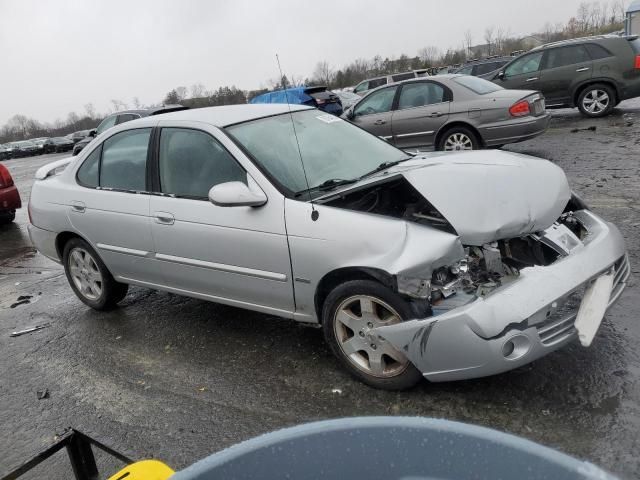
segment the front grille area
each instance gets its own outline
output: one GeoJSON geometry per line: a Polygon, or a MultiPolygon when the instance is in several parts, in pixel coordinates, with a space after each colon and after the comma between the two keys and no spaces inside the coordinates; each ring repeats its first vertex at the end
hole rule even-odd
{"type": "MultiPolygon", "coordinates": [[[[548,346],[561,342],[572,336],[577,334],[574,324],[583,296],[589,281],[582,285],[576,290],[570,294],[566,301],[542,322],[536,326],[541,341],[543,345],[548,346]]],[[[614,272],[614,279],[610,298],[609,305],[613,304],[618,298],[626,286],[626,282],[630,275],[630,264],[626,254],[613,264],[614,272]]],[[[601,273],[604,273],[610,269],[606,269],[601,273]]]]}

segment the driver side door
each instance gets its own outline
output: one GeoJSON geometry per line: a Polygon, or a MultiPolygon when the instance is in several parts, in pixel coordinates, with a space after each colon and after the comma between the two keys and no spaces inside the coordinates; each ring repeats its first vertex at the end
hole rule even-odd
{"type": "Polygon", "coordinates": [[[354,107],[352,122],[371,133],[383,139],[388,141],[392,139],[392,131],[391,122],[395,98],[398,90],[398,86],[390,86],[374,92],[368,95],[354,107]]]}

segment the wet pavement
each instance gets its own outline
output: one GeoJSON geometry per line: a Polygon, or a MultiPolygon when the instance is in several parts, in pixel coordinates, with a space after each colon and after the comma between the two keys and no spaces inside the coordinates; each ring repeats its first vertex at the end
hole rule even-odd
{"type": "MultiPolygon", "coordinates": [[[[26,206],[35,169],[63,155],[4,161],[14,176],[25,204],[13,225],[0,226],[0,475],[50,444],[56,434],[71,426],[95,436],[134,458],[156,457],[178,469],[232,444],[275,429],[314,420],[355,415],[417,415],[451,419],[489,427],[523,436],[592,462],[629,479],[640,475],[640,294],[637,280],[640,263],[640,101],[622,102],[612,117],[588,121],[572,110],[555,111],[551,129],[542,137],[504,148],[553,160],[565,170],[573,187],[595,211],[618,225],[627,241],[633,273],[629,287],[606,318],[591,348],[582,348],[577,342],[528,366],[492,378],[445,384],[423,383],[410,392],[393,393],[374,390],[355,381],[342,371],[324,344],[320,330],[265,315],[155,291],[133,288],[119,309],[108,313],[92,312],[73,295],[60,266],[35,253],[28,239],[26,206]],[[8,337],[12,331],[48,322],[49,327],[20,337],[8,337]],[[38,400],[37,391],[48,389],[50,397],[38,400]]],[[[62,453],[47,463],[46,478],[67,478],[70,474],[62,453]]],[[[112,473],[116,465],[105,463],[106,471],[112,473]]]]}

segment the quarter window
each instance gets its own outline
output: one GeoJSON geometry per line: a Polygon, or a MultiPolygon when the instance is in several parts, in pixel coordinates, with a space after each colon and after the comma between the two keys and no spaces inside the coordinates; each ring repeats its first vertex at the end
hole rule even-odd
{"type": "Polygon", "coordinates": [[[102,157],[100,173],[100,187],[109,188],[122,190],[141,191],[146,191],[146,162],[151,128],[130,130],[119,133],[107,139],[102,145],[102,157]]]}
{"type": "Polygon", "coordinates": [[[99,148],[94,149],[92,153],[87,157],[79,169],[77,175],[78,181],[84,186],[96,188],[99,184],[99,164],[102,146],[97,147],[99,148]]]}
{"type": "Polygon", "coordinates": [[[368,90],[368,82],[364,82],[360,84],[354,89],[354,93],[364,92],[364,91],[368,90]]]}
{"type": "Polygon", "coordinates": [[[543,54],[543,52],[537,52],[520,58],[511,63],[505,70],[505,75],[508,77],[518,75],[531,73],[539,70],[540,65],[543,54]]]}
{"type": "Polygon", "coordinates": [[[215,139],[207,133],[195,130],[176,128],[162,128],[160,140],[159,165],[161,192],[189,198],[207,198],[209,190],[217,184],[233,181],[239,181],[247,184],[246,173],[226,149],[215,139]]]}
{"type": "Polygon", "coordinates": [[[590,55],[591,59],[595,60],[605,58],[611,57],[612,53],[600,45],[594,44],[589,43],[584,45],[590,55]]]}
{"type": "Polygon", "coordinates": [[[390,87],[370,94],[357,106],[354,112],[356,116],[374,114],[387,112],[391,110],[397,87],[390,87]]]}
{"type": "Polygon", "coordinates": [[[405,84],[402,88],[399,100],[398,109],[403,109],[420,107],[432,104],[440,103],[444,101],[445,92],[443,87],[437,84],[430,82],[417,83],[405,84]]]}
{"type": "Polygon", "coordinates": [[[552,49],[547,52],[546,68],[551,69],[571,65],[587,62],[591,60],[585,48],[581,45],[565,47],[552,49]]]}
{"type": "Polygon", "coordinates": [[[122,114],[118,116],[118,124],[121,124],[135,119],[140,118],[139,115],[133,114],[122,114]]]}

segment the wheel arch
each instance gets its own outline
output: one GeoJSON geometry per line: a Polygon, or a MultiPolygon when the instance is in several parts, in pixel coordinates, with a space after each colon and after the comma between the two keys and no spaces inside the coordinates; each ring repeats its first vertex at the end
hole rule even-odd
{"type": "Polygon", "coordinates": [[[614,103],[620,99],[620,91],[615,81],[610,79],[606,79],[591,78],[578,85],[574,90],[572,97],[572,106],[575,107],[578,105],[578,99],[582,92],[587,88],[592,85],[599,84],[603,84],[608,86],[612,88],[617,99],[614,99],[614,103]]]}
{"type": "Polygon", "coordinates": [[[64,247],[68,241],[74,238],[79,238],[83,240],[93,247],[92,243],[86,238],[76,232],[70,231],[63,231],[57,235],[55,241],[55,245],[56,251],[61,261],[63,260],[64,247]]]}
{"type": "Polygon", "coordinates": [[[378,282],[396,292],[396,281],[394,276],[381,269],[357,266],[350,266],[336,269],[326,274],[320,281],[317,286],[314,298],[314,306],[319,323],[322,323],[322,311],[326,298],[333,289],[342,283],[353,280],[372,280],[378,282]]]}
{"type": "Polygon", "coordinates": [[[470,123],[460,120],[455,120],[442,126],[438,131],[435,138],[434,143],[434,147],[437,149],[440,142],[442,138],[447,132],[453,128],[458,127],[463,127],[468,129],[472,131],[476,136],[482,147],[484,147],[485,143],[484,139],[477,128],[470,123]]]}

